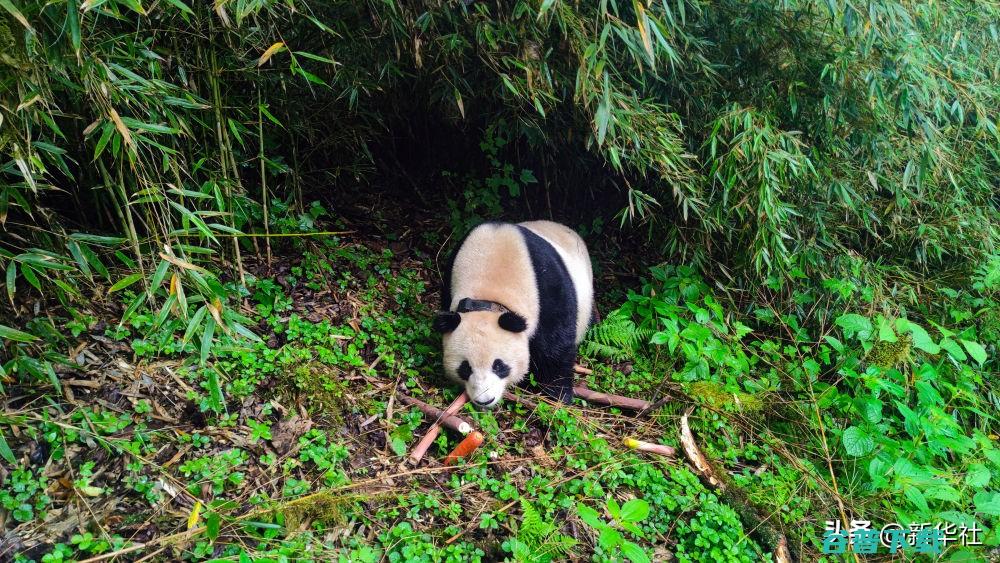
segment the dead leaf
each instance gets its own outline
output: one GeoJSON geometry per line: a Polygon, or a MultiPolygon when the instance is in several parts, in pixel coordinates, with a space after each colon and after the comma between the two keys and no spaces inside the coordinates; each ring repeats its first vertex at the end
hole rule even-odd
{"type": "Polygon", "coordinates": [[[308,431],[312,425],[312,420],[296,415],[277,423],[271,430],[272,436],[271,442],[275,450],[282,455],[287,454],[297,443],[298,438],[308,431]]]}
{"type": "Polygon", "coordinates": [[[537,462],[544,466],[550,467],[554,467],[556,463],[542,445],[537,445],[530,449],[532,454],[537,462]]]}
{"type": "Polygon", "coordinates": [[[109,111],[109,115],[113,122],[116,128],[123,138],[127,146],[133,145],[133,140],[130,132],[126,125],[125,125],[117,111],[113,107],[109,111]]]}
{"type": "Polygon", "coordinates": [[[258,61],[257,66],[259,67],[266,63],[273,55],[279,52],[284,51],[286,47],[283,42],[276,42],[267,49],[260,57],[258,61]]]}
{"type": "Polygon", "coordinates": [[[209,272],[205,269],[199,266],[195,265],[176,257],[160,252],[159,256],[165,260],[184,269],[197,271],[201,273],[208,274],[209,272]]]}
{"type": "Polygon", "coordinates": [[[187,520],[187,529],[189,530],[193,528],[198,524],[202,507],[202,503],[199,499],[195,504],[187,520]]]}

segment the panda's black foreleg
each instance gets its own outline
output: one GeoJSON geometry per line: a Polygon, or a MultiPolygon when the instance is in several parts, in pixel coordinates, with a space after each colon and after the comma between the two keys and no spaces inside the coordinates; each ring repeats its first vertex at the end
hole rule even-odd
{"type": "Polygon", "coordinates": [[[573,385],[573,375],[571,371],[568,376],[562,376],[556,379],[552,386],[555,393],[551,396],[556,399],[565,404],[572,404],[574,396],[573,385]]]}
{"type": "Polygon", "coordinates": [[[573,366],[575,358],[575,351],[571,350],[552,357],[542,358],[541,361],[533,362],[533,370],[538,384],[542,393],[565,404],[571,404],[573,397],[574,377],[573,366]]]}

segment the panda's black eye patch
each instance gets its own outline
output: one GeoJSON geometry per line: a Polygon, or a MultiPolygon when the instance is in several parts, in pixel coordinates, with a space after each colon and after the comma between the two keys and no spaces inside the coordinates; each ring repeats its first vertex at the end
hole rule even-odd
{"type": "Polygon", "coordinates": [[[510,373],[510,367],[500,359],[496,359],[493,363],[492,370],[498,377],[502,379],[507,377],[510,373]]]}
{"type": "Polygon", "coordinates": [[[457,371],[458,376],[463,380],[467,381],[470,377],[472,373],[472,369],[468,361],[463,361],[458,368],[457,371]]]}

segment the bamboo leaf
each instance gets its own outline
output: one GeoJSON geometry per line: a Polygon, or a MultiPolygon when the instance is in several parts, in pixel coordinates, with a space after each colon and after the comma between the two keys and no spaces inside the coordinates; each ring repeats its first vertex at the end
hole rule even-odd
{"type": "Polygon", "coordinates": [[[134,299],[123,314],[118,326],[123,326],[132,316],[145,301],[146,297],[145,293],[140,292],[134,299]]]}
{"type": "Polygon", "coordinates": [[[649,34],[646,23],[647,18],[644,6],[640,0],[633,0],[633,5],[636,13],[638,30],[650,65],[652,66],[654,62],[654,55],[652,43],[649,34]]]}
{"type": "Polygon", "coordinates": [[[13,452],[9,446],[3,433],[0,429],[0,456],[10,464],[12,465],[16,465],[16,458],[13,452]]]}
{"type": "Polygon", "coordinates": [[[195,503],[190,513],[187,520],[187,529],[190,530],[196,527],[200,520],[200,516],[203,505],[201,501],[199,500],[195,502],[195,503]]]}
{"type": "Polygon", "coordinates": [[[10,0],[0,0],[0,7],[3,7],[11,16],[25,27],[28,31],[33,31],[32,27],[23,15],[13,4],[10,0]]]}
{"type": "Polygon", "coordinates": [[[74,259],[74,260],[80,269],[88,278],[92,278],[92,273],[89,265],[78,243],[73,240],[71,240],[66,243],[67,248],[74,259]]]}
{"type": "Polygon", "coordinates": [[[232,323],[232,327],[235,332],[240,335],[255,342],[263,342],[263,340],[256,334],[243,325],[239,323],[232,323]]]}
{"type": "Polygon", "coordinates": [[[190,15],[194,15],[194,12],[185,3],[180,0],[166,0],[166,1],[180,10],[186,14],[190,15]]]}
{"type": "Polygon", "coordinates": [[[165,301],[153,323],[151,330],[156,330],[165,322],[171,310],[177,302],[177,297],[174,295],[170,295],[165,301]]]}
{"type": "Polygon", "coordinates": [[[182,339],[182,343],[186,344],[191,338],[197,329],[199,328],[207,313],[206,307],[202,305],[191,318],[188,323],[188,326],[182,339]]]}
{"type": "Polygon", "coordinates": [[[304,51],[295,51],[294,54],[315,61],[333,65],[338,63],[332,59],[311,53],[304,51]]]}
{"type": "Polygon", "coordinates": [[[108,292],[110,294],[121,290],[130,286],[139,280],[144,276],[140,273],[135,273],[127,276],[116,283],[112,285],[108,292]]]}
{"type": "MultiPolygon", "coordinates": [[[[218,243],[217,239],[201,218],[175,201],[168,200],[169,204],[176,209],[186,218],[193,223],[198,230],[207,238],[214,242],[218,243]]],[[[164,256],[161,252],[161,257],[164,256]]]]}
{"type": "Polygon", "coordinates": [[[9,300],[13,305],[16,288],[17,265],[16,261],[10,260],[6,269],[6,290],[9,300]]]}
{"type": "Polygon", "coordinates": [[[62,395],[63,393],[61,383],[58,378],[57,374],[55,372],[51,362],[45,361],[44,365],[46,373],[50,382],[55,389],[58,395],[62,395]]]}
{"type": "Polygon", "coordinates": [[[129,239],[122,237],[116,237],[95,235],[84,233],[71,233],[68,238],[72,240],[93,244],[108,246],[119,246],[127,241],[129,239]]]}
{"type": "Polygon", "coordinates": [[[208,307],[209,312],[218,325],[223,326],[221,315],[223,305],[220,299],[216,298],[211,303],[207,303],[205,307],[208,307]]]}
{"type": "Polygon", "coordinates": [[[134,143],[131,133],[118,113],[113,107],[109,111],[109,116],[114,124],[115,128],[117,129],[121,136],[128,146],[132,146],[134,143]]]}
{"type": "Polygon", "coordinates": [[[555,3],[556,0],[542,0],[541,4],[539,8],[537,19],[542,19],[545,14],[550,10],[555,3]]]}
{"type": "Polygon", "coordinates": [[[211,408],[216,412],[220,414],[223,410],[224,404],[224,398],[222,388],[220,383],[218,370],[213,367],[213,368],[207,370],[207,381],[211,408]]]}
{"type": "Polygon", "coordinates": [[[73,271],[72,267],[57,260],[61,258],[50,254],[43,254],[35,252],[30,252],[19,255],[16,259],[20,263],[44,270],[73,271]]]}
{"type": "Polygon", "coordinates": [[[25,279],[31,285],[41,292],[42,289],[41,284],[34,270],[30,265],[24,264],[21,268],[22,275],[25,279]]]}
{"type": "Polygon", "coordinates": [[[39,340],[37,336],[3,325],[0,325],[0,338],[17,342],[27,343],[39,340]]]}
{"type": "Polygon", "coordinates": [[[150,288],[154,291],[159,288],[166,276],[170,263],[165,260],[161,260],[156,269],[150,283],[150,288]]]}
{"type": "Polygon", "coordinates": [[[121,118],[122,123],[132,130],[139,132],[148,132],[168,134],[175,134],[180,131],[176,128],[159,124],[143,122],[129,117],[121,118]]]}
{"type": "Polygon", "coordinates": [[[179,313],[181,317],[186,319],[188,314],[188,305],[183,285],[180,281],[180,276],[176,273],[174,273],[171,279],[171,294],[176,296],[178,305],[179,313]]]}
{"type": "Polygon", "coordinates": [[[202,334],[200,350],[200,362],[203,366],[208,358],[212,346],[216,322],[214,318],[210,316],[206,319],[205,328],[202,334]]]}
{"type": "Polygon", "coordinates": [[[79,19],[79,8],[77,0],[68,0],[66,4],[67,14],[67,26],[70,31],[71,44],[74,52],[79,58],[81,46],[81,33],[79,19]]]}
{"type": "Polygon", "coordinates": [[[96,161],[104,151],[114,132],[115,128],[112,122],[106,122],[102,128],[102,132],[100,138],[99,138],[94,150],[94,155],[92,161],[96,161]]]}
{"type": "Polygon", "coordinates": [[[284,128],[281,122],[269,111],[268,107],[264,104],[259,104],[258,107],[259,111],[273,123],[278,126],[284,128]]]}

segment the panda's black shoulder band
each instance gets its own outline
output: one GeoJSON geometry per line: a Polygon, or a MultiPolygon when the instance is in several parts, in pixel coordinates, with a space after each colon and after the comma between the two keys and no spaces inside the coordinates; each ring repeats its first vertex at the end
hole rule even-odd
{"type": "Polygon", "coordinates": [[[489,311],[501,313],[498,322],[500,327],[511,332],[521,332],[527,329],[527,323],[525,319],[505,306],[495,301],[471,299],[472,298],[462,298],[458,304],[455,313],[451,313],[457,317],[459,313],[463,313],[477,311],[489,311]]]}
{"type": "Polygon", "coordinates": [[[464,298],[459,301],[456,310],[457,313],[462,313],[478,311],[493,311],[502,313],[511,312],[506,306],[494,301],[473,299],[469,298],[464,298]]]}

